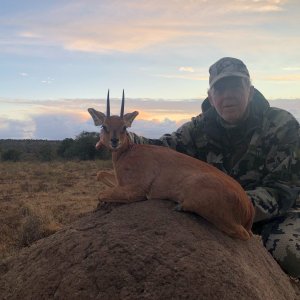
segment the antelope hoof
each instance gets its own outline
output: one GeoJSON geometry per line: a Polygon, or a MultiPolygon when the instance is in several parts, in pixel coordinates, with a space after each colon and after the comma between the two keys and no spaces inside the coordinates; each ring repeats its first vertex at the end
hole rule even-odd
{"type": "Polygon", "coordinates": [[[99,201],[97,206],[97,210],[98,209],[105,207],[107,204],[107,202],[99,201]]]}

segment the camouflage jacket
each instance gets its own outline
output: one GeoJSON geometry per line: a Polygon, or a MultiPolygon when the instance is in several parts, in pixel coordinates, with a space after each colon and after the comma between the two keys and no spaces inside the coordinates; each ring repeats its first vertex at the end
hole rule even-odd
{"type": "Polygon", "coordinates": [[[214,108],[210,106],[208,99],[204,100],[202,107],[202,114],[192,118],[190,122],[185,123],[176,131],[171,134],[165,134],[159,139],[149,139],[129,133],[130,137],[135,143],[167,146],[213,165],[237,180],[246,191],[256,209],[255,221],[267,220],[285,213],[294,207],[299,196],[300,176],[299,123],[291,114],[284,110],[271,107],[268,102],[259,91],[255,90],[254,96],[248,107],[248,116],[246,120],[234,127],[229,127],[224,124],[214,108]]]}

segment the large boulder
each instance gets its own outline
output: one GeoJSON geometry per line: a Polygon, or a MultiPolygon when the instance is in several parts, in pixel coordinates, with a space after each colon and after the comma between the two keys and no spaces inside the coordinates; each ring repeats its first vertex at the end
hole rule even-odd
{"type": "Polygon", "coordinates": [[[258,237],[253,237],[247,242],[228,237],[201,218],[193,214],[176,212],[173,208],[175,204],[168,201],[144,201],[125,205],[109,205],[85,216],[70,226],[51,236],[37,242],[30,247],[25,249],[17,256],[9,259],[0,266],[0,299],[7,299],[212,299],[257,299],[297,299],[297,297],[289,279],[262,245],[258,237]]]}

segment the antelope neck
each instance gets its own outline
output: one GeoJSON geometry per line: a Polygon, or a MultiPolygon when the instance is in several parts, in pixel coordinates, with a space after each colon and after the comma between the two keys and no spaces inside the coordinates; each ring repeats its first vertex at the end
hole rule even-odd
{"type": "Polygon", "coordinates": [[[117,151],[113,151],[112,154],[112,159],[114,165],[122,156],[124,154],[131,149],[133,144],[130,140],[127,134],[125,141],[122,145],[117,151]]]}

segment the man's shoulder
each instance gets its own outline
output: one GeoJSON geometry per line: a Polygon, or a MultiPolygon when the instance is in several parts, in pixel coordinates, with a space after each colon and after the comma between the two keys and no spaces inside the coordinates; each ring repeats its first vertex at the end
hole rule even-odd
{"type": "Polygon", "coordinates": [[[203,114],[198,114],[200,115],[191,118],[191,120],[182,125],[177,131],[176,133],[179,134],[180,138],[185,141],[186,144],[192,142],[193,145],[197,145],[197,147],[203,146],[206,142],[206,135],[204,129],[204,118],[203,114]]]}
{"type": "Polygon", "coordinates": [[[297,121],[293,115],[289,112],[283,109],[275,107],[270,107],[265,113],[265,118],[278,125],[278,126],[283,125],[289,122],[296,122],[297,124],[297,121]]]}
{"type": "Polygon", "coordinates": [[[190,122],[193,123],[194,126],[198,126],[196,125],[201,126],[204,122],[204,114],[202,113],[196,116],[192,117],[190,122]]]}
{"type": "Polygon", "coordinates": [[[262,127],[263,135],[270,137],[275,136],[281,140],[285,140],[296,139],[299,134],[299,124],[295,117],[289,112],[283,109],[278,108],[274,107],[270,107],[269,109],[265,111],[263,118],[262,127]]]}
{"type": "Polygon", "coordinates": [[[265,111],[263,118],[263,130],[274,131],[282,130],[286,131],[291,129],[292,130],[299,128],[299,124],[295,117],[289,112],[283,109],[278,108],[274,107],[271,107],[265,111]]]}
{"type": "Polygon", "coordinates": [[[197,130],[201,129],[204,125],[204,121],[203,114],[199,114],[199,115],[193,117],[187,122],[183,124],[180,128],[183,129],[191,131],[197,130]]]}

